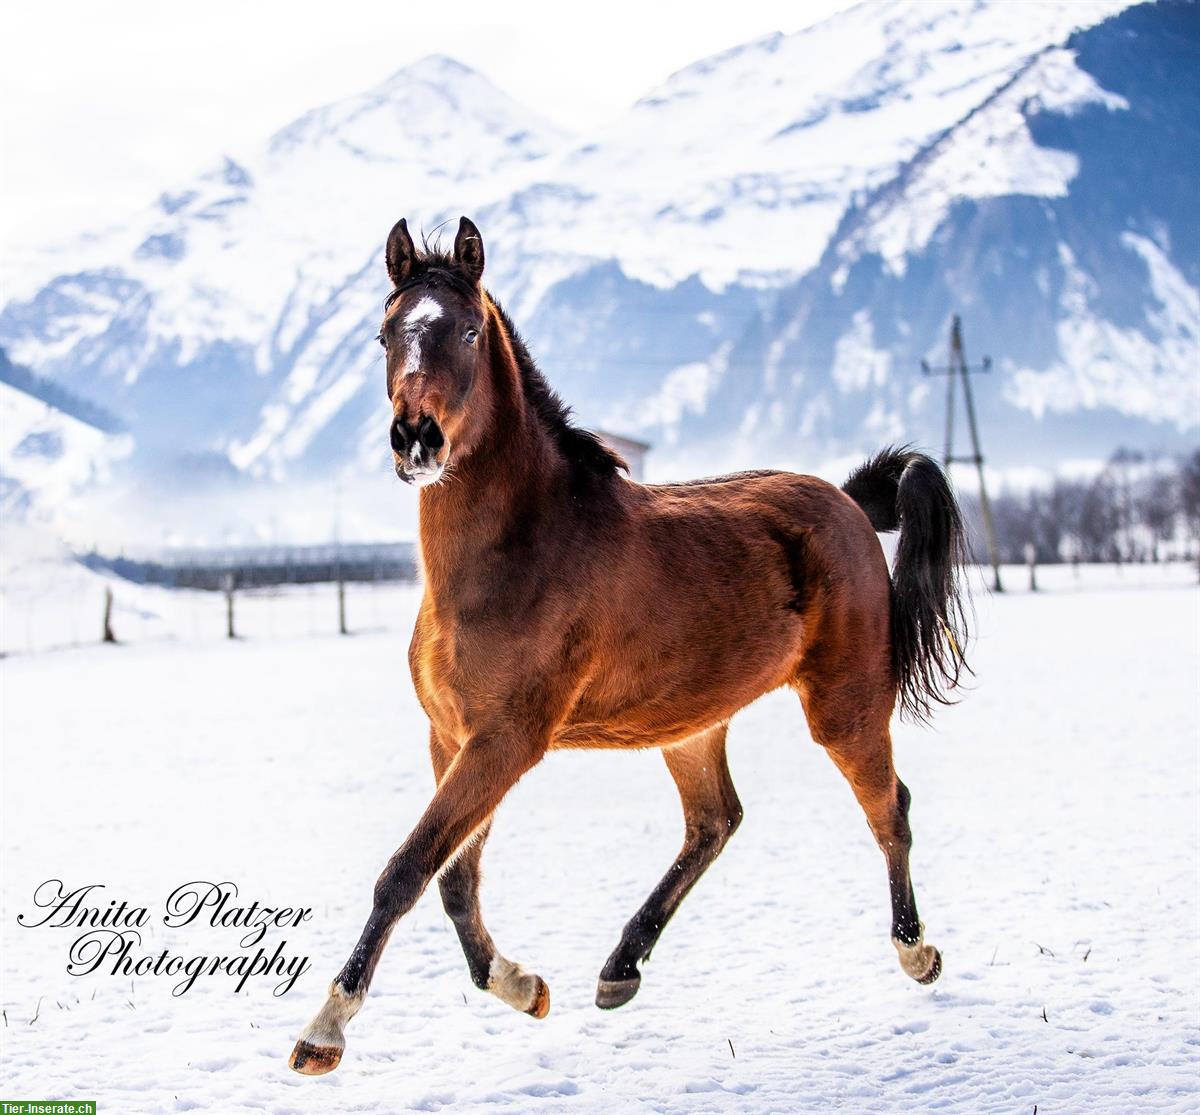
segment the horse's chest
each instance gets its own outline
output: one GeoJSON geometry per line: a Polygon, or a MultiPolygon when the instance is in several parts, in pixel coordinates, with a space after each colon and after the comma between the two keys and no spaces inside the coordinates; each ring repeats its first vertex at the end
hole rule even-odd
{"type": "Polygon", "coordinates": [[[494,647],[473,633],[468,636],[450,626],[426,626],[415,633],[410,660],[414,685],[421,704],[436,729],[449,738],[464,740],[483,722],[495,718],[495,704],[502,703],[506,688],[504,680],[507,675],[504,640],[494,647]]]}
{"type": "Polygon", "coordinates": [[[410,653],[410,665],[414,687],[421,705],[435,727],[444,734],[454,737],[461,736],[464,717],[463,703],[456,684],[458,672],[454,642],[442,632],[418,626],[410,653]]]}

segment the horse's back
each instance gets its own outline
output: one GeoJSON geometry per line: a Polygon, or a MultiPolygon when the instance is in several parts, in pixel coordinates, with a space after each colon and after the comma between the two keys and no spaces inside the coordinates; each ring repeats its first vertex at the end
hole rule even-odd
{"type": "Polygon", "coordinates": [[[644,530],[653,539],[685,549],[694,574],[708,574],[703,584],[711,588],[728,580],[744,595],[751,582],[763,590],[754,597],[768,615],[781,612],[800,618],[808,636],[834,628],[871,626],[873,637],[885,631],[890,605],[890,577],[879,539],[862,509],[841,489],[818,477],[781,471],[755,471],[678,485],[648,486],[643,497],[644,530]]]}
{"type": "Polygon", "coordinates": [[[633,501],[644,524],[670,535],[685,536],[722,532],[757,544],[761,549],[782,548],[791,562],[803,557],[806,563],[825,567],[824,574],[851,579],[868,591],[886,584],[887,572],[873,527],[860,507],[841,489],[818,477],[782,471],[758,470],[675,484],[630,486],[640,490],[640,497],[633,501]]]}

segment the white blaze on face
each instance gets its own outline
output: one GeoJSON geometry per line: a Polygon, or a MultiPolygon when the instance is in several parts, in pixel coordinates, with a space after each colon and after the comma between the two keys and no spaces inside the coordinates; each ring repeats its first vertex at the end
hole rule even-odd
{"type": "Polygon", "coordinates": [[[403,330],[406,343],[406,355],[402,375],[407,376],[420,370],[422,341],[430,323],[440,318],[444,312],[441,306],[431,295],[423,295],[404,317],[403,330]]]}

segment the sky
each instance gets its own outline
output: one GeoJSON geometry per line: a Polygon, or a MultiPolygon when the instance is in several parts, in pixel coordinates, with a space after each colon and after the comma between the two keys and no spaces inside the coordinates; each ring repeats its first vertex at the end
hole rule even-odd
{"type": "Polygon", "coordinates": [[[775,31],[793,32],[853,5],[851,0],[747,0],[703,7],[677,0],[616,0],[585,6],[542,0],[507,0],[503,5],[466,0],[422,10],[418,5],[359,0],[316,3],[278,0],[209,0],[201,5],[162,4],[159,0],[56,0],[51,4],[0,4],[0,32],[7,47],[0,75],[0,243],[12,262],[46,244],[67,242],[86,231],[119,223],[223,152],[252,144],[311,108],[372,87],[402,66],[431,53],[447,54],[479,70],[514,97],[571,130],[583,133],[615,116],[671,73],[697,59],[775,31]]]}

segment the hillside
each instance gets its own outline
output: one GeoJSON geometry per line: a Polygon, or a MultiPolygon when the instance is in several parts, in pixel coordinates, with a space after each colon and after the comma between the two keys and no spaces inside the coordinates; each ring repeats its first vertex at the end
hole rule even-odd
{"type": "Polygon", "coordinates": [[[922,356],[941,362],[950,315],[963,312],[969,355],[991,354],[996,372],[979,384],[990,456],[998,467],[1106,455],[1118,441],[1156,451],[1191,444],[1200,415],[1194,369],[1200,365],[1200,252],[1190,198],[1200,157],[1200,22],[1186,3],[1126,7],[1122,0],[1023,4],[1019,22],[1004,3],[891,1],[860,5],[803,32],[751,42],[679,71],[597,136],[567,136],[457,61],[428,57],[360,96],[310,111],[253,149],[222,156],[194,180],[166,189],[137,225],[80,246],[79,265],[0,309],[0,341],[17,361],[123,415],[135,440],[128,475],[187,484],[197,475],[359,487],[388,468],[379,348],[372,342],[386,285],[381,240],[398,215],[427,230],[469,211],[487,239],[490,287],[514,315],[548,375],[586,421],[654,441],[650,472],[664,477],[766,464],[817,469],[896,437],[941,444],[941,391],[917,370],[922,356]]]}

